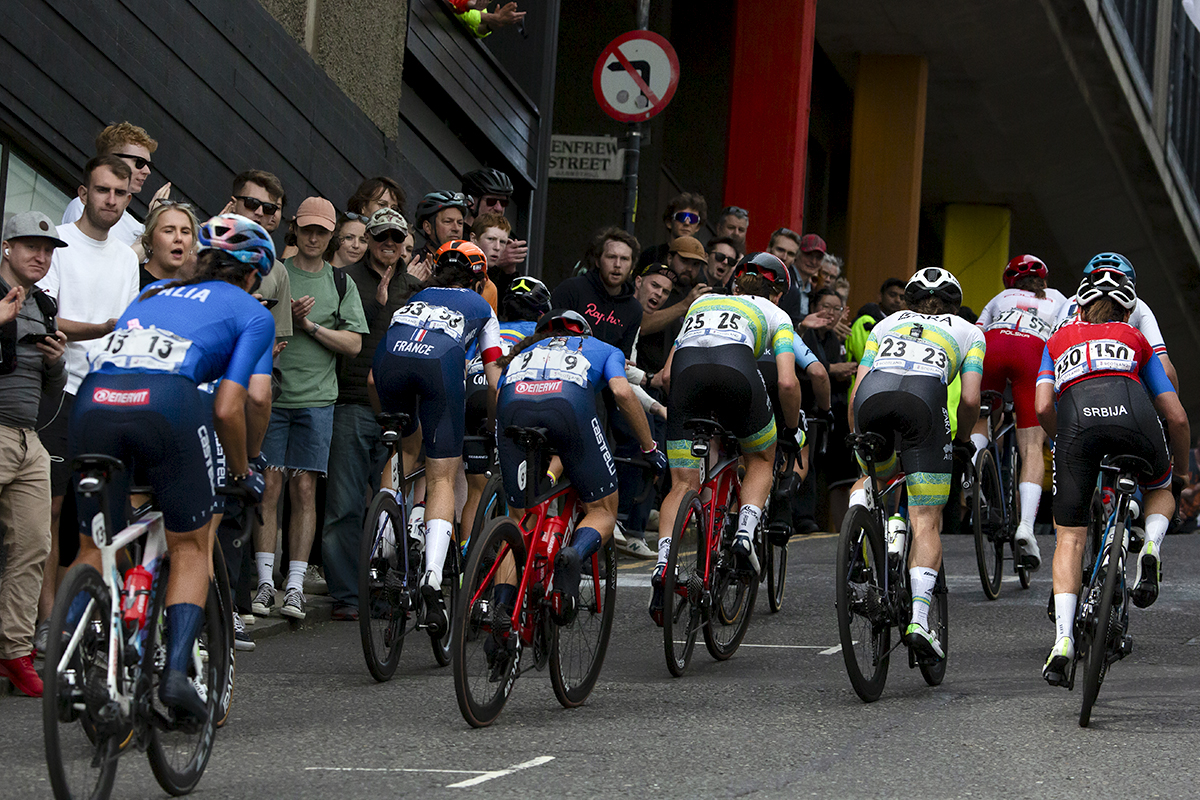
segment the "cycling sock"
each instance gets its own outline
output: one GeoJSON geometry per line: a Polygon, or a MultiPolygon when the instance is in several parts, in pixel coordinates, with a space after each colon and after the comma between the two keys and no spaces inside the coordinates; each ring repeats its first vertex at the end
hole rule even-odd
{"type": "Polygon", "coordinates": [[[306,571],[309,563],[305,561],[292,560],[288,562],[288,575],[286,583],[286,590],[296,590],[303,591],[303,584],[306,571]]]}
{"type": "Polygon", "coordinates": [[[665,566],[668,560],[671,538],[670,534],[659,538],[657,543],[658,553],[657,566],[665,566]]]}
{"type": "Polygon", "coordinates": [[[988,438],[985,434],[977,433],[972,433],[970,439],[975,449],[974,456],[977,456],[989,443],[988,438]]]}
{"type": "Polygon", "coordinates": [[[1056,637],[1056,641],[1064,636],[1073,639],[1073,627],[1078,597],[1075,593],[1068,592],[1054,594],[1056,637]]]}
{"type": "Polygon", "coordinates": [[[1032,532],[1042,493],[1042,485],[1031,482],[1019,482],[1019,491],[1021,507],[1020,523],[1028,526],[1032,532]]]}
{"type": "Polygon", "coordinates": [[[425,523],[424,519],[425,511],[425,506],[423,502],[414,505],[410,512],[408,526],[408,536],[423,546],[425,542],[425,523]]]}
{"type": "Polygon", "coordinates": [[[186,675],[191,659],[194,642],[203,622],[204,612],[200,606],[189,603],[180,603],[167,606],[168,648],[167,669],[181,671],[186,675]]]}
{"type": "Polygon", "coordinates": [[[258,584],[274,584],[273,574],[274,562],[274,552],[255,552],[255,558],[258,575],[258,584]]]}
{"type": "Polygon", "coordinates": [[[1152,541],[1156,548],[1160,549],[1170,520],[1166,516],[1159,514],[1151,514],[1146,517],[1144,530],[1147,540],[1152,541]]]}
{"type": "Polygon", "coordinates": [[[426,521],[426,571],[434,573],[435,582],[440,584],[442,579],[442,573],[445,560],[450,544],[452,531],[452,523],[446,520],[430,519],[426,521]]]}
{"type": "Polygon", "coordinates": [[[517,587],[510,584],[496,584],[493,589],[493,600],[496,605],[511,609],[514,605],[516,599],[517,587]]]}
{"type": "Polygon", "coordinates": [[[909,569],[912,594],[912,623],[918,623],[923,627],[928,628],[928,614],[937,577],[937,570],[921,567],[914,567],[909,569]]]}
{"type": "Polygon", "coordinates": [[[601,536],[599,532],[593,528],[589,527],[581,527],[576,530],[572,541],[572,545],[575,549],[582,561],[589,559],[598,551],[601,545],[601,536]]]}
{"type": "Polygon", "coordinates": [[[848,505],[850,507],[858,506],[867,507],[867,497],[865,487],[851,492],[848,505]]]}
{"type": "Polygon", "coordinates": [[[92,596],[84,591],[76,595],[68,609],[65,622],[68,630],[73,632],[73,630],[78,624],[84,613],[92,596]]]}
{"type": "Polygon", "coordinates": [[[749,504],[745,504],[740,508],[738,523],[738,535],[744,534],[748,535],[753,539],[757,527],[761,517],[762,512],[762,508],[749,504]]]}

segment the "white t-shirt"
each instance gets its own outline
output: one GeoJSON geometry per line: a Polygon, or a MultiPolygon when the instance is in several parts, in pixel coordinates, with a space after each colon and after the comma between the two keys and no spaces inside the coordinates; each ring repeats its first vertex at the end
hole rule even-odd
{"type": "MultiPolygon", "coordinates": [[[[134,250],[111,236],[102,243],[87,236],[74,223],[58,227],[58,237],[68,243],[68,247],[55,249],[49,271],[37,285],[57,301],[60,318],[83,323],[102,323],[120,316],[139,294],[139,266],[134,250]]],[[[67,343],[66,364],[68,372],[66,391],[74,395],[87,372],[90,349],[101,346],[102,337],[88,341],[67,343]]]]}
{"type": "MultiPolygon", "coordinates": [[[[1167,353],[1165,342],[1155,315],[1148,305],[1139,296],[1128,320],[1129,324],[1141,331],[1157,355],[1161,356],[1167,353]]],[[[1064,321],[1069,321],[1077,316],[1079,310],[1076,296],[1071,296],[1064,321]]]]}
{"type": "MultiPolygon", "coordinates": [[[[109,237],[131,247],[144,231],[144,225],[136,220],[129,212],[125,211],[109,233],[109,237]]],[[[83,214],[84,207],[82,201],[76,197],[71,200],[63,214],[61,225],[68,225],[80,219],[83,214]]]]}
{"type": "Polygon", "coordinates": [[[993,329],[1012,330],[1037,336],[1044,340],[1048,339],[1054,329],[1065,316],[1068,300],[1061,292],[1052,288],[1045,289],[1045,297],[1038,298],[1035,292],[1009,287],[990,300],[980,314],[977,323],[985,332],[993,329]]]}

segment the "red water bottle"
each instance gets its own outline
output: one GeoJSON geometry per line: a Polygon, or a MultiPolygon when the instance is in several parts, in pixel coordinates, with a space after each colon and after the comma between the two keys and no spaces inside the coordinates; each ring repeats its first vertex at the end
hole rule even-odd
{"type": "Polygon", "coordinates": [[[128,624],[135,624],[139,627],[144,624],[151,591],[153,576],[145,567],[138,565],[125,572],[125,599],[123,613],[123,620],[128,624]]]}

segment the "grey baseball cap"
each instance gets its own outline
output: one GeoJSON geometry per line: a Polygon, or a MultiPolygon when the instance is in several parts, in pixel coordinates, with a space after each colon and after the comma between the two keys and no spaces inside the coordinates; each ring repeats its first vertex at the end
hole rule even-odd
{"type": "Polygon", "coordinates": [[[4,223],[2,239],[8,241],[20,238],[38,237],[48,239],[57,247],[67,247],[68,243],[57,237],[57,228],[48,216],[38,211],[29,211],[12,216],[4,223]]]}
{"type": "Polygon", "coordinates": [[[400,213],[392,209],[384,207],[377,210],[372,216],[366,226],[367,234],[374,234],[393,229],[398,230],[407,235],[409,231],[408,223],[400,213]]]}

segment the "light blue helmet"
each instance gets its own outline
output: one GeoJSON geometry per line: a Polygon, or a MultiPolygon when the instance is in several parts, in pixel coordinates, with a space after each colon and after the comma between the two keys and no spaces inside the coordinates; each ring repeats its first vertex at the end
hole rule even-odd
{"type": "Polygon", "coordinates": [[[1083,271],[1084,276],[1090,275],[1093,270],[1100,269],[1116,269],[1123,273],[1132,283],[1136,283],[1136,272],[1130,261],[1122,255],[1114,252],[1103,252],[1094,256],[1085,267],[1083,271]]]}

